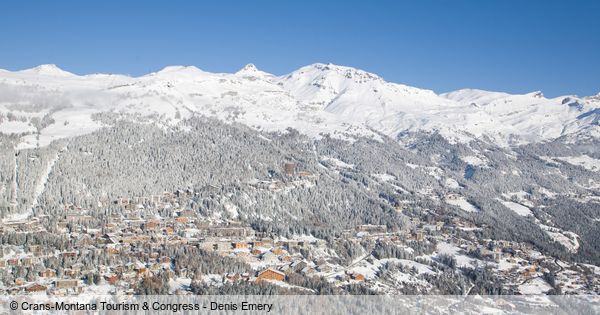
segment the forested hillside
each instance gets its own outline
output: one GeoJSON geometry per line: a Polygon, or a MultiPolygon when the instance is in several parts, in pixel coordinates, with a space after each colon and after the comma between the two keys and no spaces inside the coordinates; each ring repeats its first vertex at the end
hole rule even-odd
{"type": "Polygon", "coordinates": [[[135,198],[188,188],[198,192],[191,203],[183,206],[207,217],[242,220],[259,229],[285,235],[311,234],[324,239],[359,224],[380,224],[392,229],[404,229],[412,215],[424,209],[456,215],[482,227],[478,237],[529,242],[544,252],[565,258],[598,263],[600,259],[597,238],[600,232],[596,219],[600,217],[599,189],[600,174],[585,167],[569,163],[560,157],[588,154],[597,157],[590,149],[599,143],[592,141],[573,146],[564,138],[549,143],[526,145],[510,149],[475,140],[465,144],[452,144],[437,133],[406,133],[393,140],[381,134],[382,141],[360,137],[352,141],[324,137],[320,139],[309,138],[291,129],[281,133],[262,133],[239,124],[227,124],[211,118],[195,117],[174,126],[157,126],[133,118],[121,119],[112,115],[100,115],[96,118],[113,125],[90,134],[56,141],[46,147],[16,151],[11,148],[11,137],[3,137],[1,188],[2,213],[5,218],[25,213],[60,215],[67,204],[74,204],[106,216],[117,209],[112,202],[120,197],[135,198]],[[577,234],[578,246],[574,251],[556,240],[556,236],[577,234]],[[286,174],[285,163],[294,163],[294,174],[286,174]],[[514,203],[522,206],[526,213],[514,211],[514,203]]]}

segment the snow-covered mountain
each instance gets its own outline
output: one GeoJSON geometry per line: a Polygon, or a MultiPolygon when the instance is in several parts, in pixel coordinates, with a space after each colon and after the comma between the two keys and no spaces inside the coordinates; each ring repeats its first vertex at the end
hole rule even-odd
{"type": "Polygon", "coordinates": [[[199,199],[185,204],[210,220],[234,219],[280,233],[300,233],[322,238],[335,229],[349,229],[361,224],[379,224],[412,231],[413,217],[444,222],[465,220],[454,234],[530,243],[543,255],[599,264],[600,259],[598,242],[600,213],[600,95],[585,97],[567,96],[548,99],[538,92],[521,95],[467,89],[439,95],[431,91],[388,82],[376,75],[360,70],[335,65],[313,64],[283,76],[275,76],[248,65],[235,73],[210,73],[191,66],[173,66],[139,77],[110,74],[76,75],[49,64],[18,72],[0,71],[0,219],[8,222],[31,217],[63,218],[75,204],[102,218],[122,210],[113,200],[149,196],[182,189],[194,189],[199,199]],[[298,174],[290,175],[285,164],[292,162],[298,174]],[[291,127],[302,134],[286,130],[291,127]]]}
{"type": "Polygon", "coordinates": [[[206,72],[192,66],[171,66],[154,73],[138,77],[104,74],[78,75],[64,71],[54,65],[44,65],[16,72],[0,71],[0,133],[21,134],[20,148],[43,146],[55,139],[89,133],[102,127],[102,123],[94,119],[94,113],[110,112],[132,114],[148,118],[160,124],[175,124],[182,119],[198,114],[215,117],[225,121],[236,121],[261,130],[273,131],[294,128],[305,134],[316,137],[325,134],[348,139],[358,136],[379,137],[375,131],[394,137],[403,132],[421,130],[438,131],[450,140],[463,142],[478,138],[504,146],[552,139],[565,135],[600,136],[600,96],[583,97],[567,96],[548,99],[539,92],[520,95],[474,90],[462,90],[438,95],[432,91],[389,82],[374,74],[357,69],[329,64],[315,64],[303,67],[287,75],[277,76],[259,70],[250,64],[233,74],[206,72]]]}

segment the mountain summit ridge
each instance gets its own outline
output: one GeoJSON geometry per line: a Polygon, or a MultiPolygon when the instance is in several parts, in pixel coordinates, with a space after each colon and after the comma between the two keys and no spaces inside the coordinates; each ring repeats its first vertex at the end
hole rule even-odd
{"type": "MultiPolygon", "coordinates": [[[[39,129],[40,142],[33,141],[33,135],[23,135],[23,146],[44,145],[53,140],[89,132],[103,125],[92,119],[94,113],[108,112],[159,117],[160,123],[175,124],[180,120],[197,114],[216,117],[226,121],[234,121],[267,131],[284,131],[290,127],[308,135],[318,137],[327,134],[346,139],[362,136],[378,138],[380,133],[393,137],[408,131],[431,131],[440,133],[451,141],[469,142],[473,138],[486,139],[502,146],[508,146],[549,140],[581,132],[599,134],[600,98],[593,96],[583,98],[571,95],[547,99],[540,91],[523,94],[513,94],[472,89],[465,89],[439,94],[434,91],[386,81],[380,76],[360,69],[332,64],[315,63],[300,68],[285,75],[277,76],[261,71],[253,64],[248,64],[235,73],[212,73],[193,66],[169,66],[146,75],[134,77],[121,75],[76,75],[61,69],[55,65],[44,65],[20,71],[0,71],[0,79],[3,83],[0,92],[0,113],[7,116],[9,112],[26,121],[48,114],[56,122],[39,129]],[[35,114],[29,108],[42,109],[35,114]],[[16,93],[17,97],[7,97],[16,93]]],[[[32,132],[32,125],[5,122],[0,125],[0,133],[32,132]]]]}

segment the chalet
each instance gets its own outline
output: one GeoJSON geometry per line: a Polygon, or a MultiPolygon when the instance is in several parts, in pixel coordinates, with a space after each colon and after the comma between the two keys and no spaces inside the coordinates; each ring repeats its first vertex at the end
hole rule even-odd
{"type": "Polygon", "coordinates": [[[43,285],[39,284],[34,284],[30,286],[26,288],[25,287],[25,291],[29,293],[40,292],[45,292],[47,289],[47,287],[43,285]]]}
{"type": "Polygon", "coordinates": [[[295,163],[287,162],[285,163],[284,164],[284,168],[286,175],[291,176],[293,176],[295,173],[296,164],[295,163]]]}
{"type": "Polygon", "coordinates": [[[144,274],[148,271],[146,265],[138,261],[135,265],[134,270],[138,275],[144,274]]]}
{"type": "Polygon", "coordinates": [[[530,266],[526,268],[522,271],[521,275],[525,278],[529,278],[533,277],[537,269],[536,266],[530,266]]]}
{"type": "Polygon", "coordinates": [[[154,230],[158,228],[160,224],[160,222],[153,220],[154,221],[150,221],[143,224],[143,228],[146,230],[154,230]]]}
{"type": "Polygon", "coordinates": [[[119,254],[119,250],[114,247],[107,247],[106,249],[106,253],[109,255],[115,255],[119,254]]]}
{"type": "Polygon", "coordinates": [[[363,274],[357,273],[356,272],[351,274],[351,278],[356,281],[361,281],[359,282],[365,281],[365,276],[363,274]]]}
{"type": "Polygon", "coordinates": [[[138,275],[142,275],[147,273],[148,271],[149,270],[145,267],[136,267],[135,270],[138,275]]]}
{"type": "Polygon", "coordinates": [[[77,253],[75,252],[71,251],[69,252],[64,252],[60,254],[64,257],[76,257],[77,255],[77,253]]]}
{"type": "Polygon", "coordinates": [[[182,216],[175,218],[175,221],[181,224],[187,224],[189,222],[189,218],[187,217],[180,217],[182,216]]]}
{"type": "Polygon", "coordinates": [[[41,254],[42,250],[42,247],[39,245],[29,245],[28,248],[29,252],[34,253],[32,254],[37,255],[41,254]]]}
{"type": "Polygon", "coordinates": [[[206,231],[207,236],[218,237],[245,237],[253,235],[253,230],[249,228],[243,227],[209,227],[206,231]]]}
{"type": "Polygon", "coordinates": [[[143,204],[148,202],[149,200],[149,198],[147,197],[134,197],[134,202],[137,204],[143,204]]]}
{"type": "Polygon", "coordinates": [[[56,275],[56,271],[48,268],[49,269],[42,270],[44,271],[39,272],[39,276],[43,278],[48,278],[55,277],[56,275]]]}
{"type": "Polygon", "coordinates": [[[286,252],[280,247],[277,247],[273,249],[272,250],[272,251],[274,254],[280,256],[278,255],[282,255],[286,252]]]}
{"type": "Polygon", "coordinates": [[[424,226],[423,224],[423,229],[431,233],[432,232],[436,232],[440,230],[441,230],[441,226],[440,226],[436,224],[425,224],[424,226]]]}
{"type": "Polygon", "coordinates": [[[112,274],[104,277],[107,282],[112,285],[113,285],[117,284],[119,280],[120,280],[118,276],[114,274],[112,274]]]}
{"type": "Polygon", "coordinates": [[[166,228],[165,226],[164,232],[165,234],[170,235],[174,234],[175,233],[175,229],[174,231],[173,227],[167,226],[166,228]]]}
{"type": "Polygon", "coordinates": [[[249,244],[245,242],[236,242],[232,244],[234,249],[244,249],[249,247],[249,244]]]}
{"type": "Polygon", "coordinates": [[[422,241],[424,238],[424,233],[420,231],[419,231],[415,233],[414,232],[413,238],[414,236],[414,239],[418,241],[422,241]]]}
{"type": "Polygon", "coordinates": [[[194,211],[187,209],[189,210],[184,210],[180,212],[179,211],[178,217],[192,218],[196,217],[196,213],[194,211]]]}
{"type": "Polygon", "coordinates": [[[68,278],[73,278],[77,276],[78,275],[78,271],[71,269],[64,269],[63,271],[63,275],[68,278]]]}
{"type": "Polygon", "coordinates": [[[293,269],[294,271],[298,272],[302,270],[303,269],[308,266],[308,263],[306,261],[300,260],[295,262],[294,262],[290,265],[293,269]]]}
{"type": "Polygon", "coordinates": [[[377,225],[367,224],[365,225],[360,225],[356,227],[356,231],[359,232],[365,232],[373,234],[374,233],[384,233],[387,231],[387,227],[384,225],[377,225]]]}
{"type": "Polygon", "coordinates": [[[116,201],[116,205],[117,204],[122,206],[129,205],[130,201],[130,199],[125,197],[121,197],[116,201]]]}
{"type": "Polygon", "coordinates": [[[288,251],[298,251],[303,248],[305,248],[305,242],[303,241],[295,241],[291,240],[293,241],[288,241],[285,245],[288,251]]]}
{"type": "Polygon", "coordinates": [[[269,268],[260,272],[257,276],[256,282],[259,283],[265,280],[285,281],[285,277],[286,277],[284,273],[274,269],[270,268],[269,268]]]}

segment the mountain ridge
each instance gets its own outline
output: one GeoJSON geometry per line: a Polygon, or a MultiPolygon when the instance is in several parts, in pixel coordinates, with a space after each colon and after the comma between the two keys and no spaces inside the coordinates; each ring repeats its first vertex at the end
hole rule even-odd
{"type": "Polygon", "coordinates": [[[548,98],[538,91],[525,94],[513,94],[472,89],[465,89],[438,94],[434,91],[386,81],[378,75],[359,69],[331,64],[315,63],[298,69],[286,75],[276,76],[260,70],[250,63],[235,73],[211,73],[192,66],[168,66],[158,71],[136,77],[114,74],[77,75],[63,70],[55,65],[44,65],[20,71],[0,71],[0,113],[4,116],[18,116],[23,124],[13,121],[0,124],[0,132],[16,134],[31,132],[31,120],[41,119],[47,115],[55,122],[36,129],[39,140],[33,141],[31,135],[23,135],[22,148],[48,144],[52,140],[88,132],[94,128],[77,129],[81,124],[73,124],[68,127],[70,122],[80,120],[102,127],[90,116],[96,113],[109,112],[159,117],[157,123],[176,124],[179,120],[199,114],[216,117],[225,121],[236,121],[258,129],[270,131],[284,131],[290,127],[315,138],[328,134],[339,138],[350,139],[362,136],[378,138],[380,133],[393,138],[404,132],[421,130],[439,132],[451,141],[468,142],[473,138],[487,139],[503,147],[550,140],[570,134],[585,133],[597,134],[600,103],[598,96],[579,97],[572,95],[548,98]]]}

